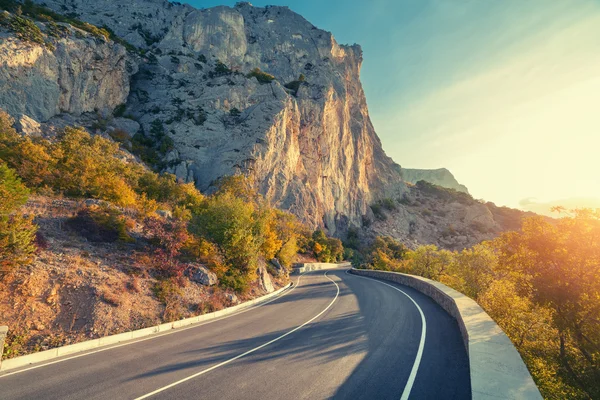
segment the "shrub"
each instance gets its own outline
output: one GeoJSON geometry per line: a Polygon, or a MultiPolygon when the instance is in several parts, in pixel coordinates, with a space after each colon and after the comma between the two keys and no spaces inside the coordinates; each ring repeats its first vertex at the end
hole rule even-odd
{"type": "Polygon", "coordinates": [[[234,107],[229,112],[230,116],[234,117],[235,118],[239,117],[241,114],[240,110],[234,107]]]}
{"type": "Polygon", "coordinates": [[[128,141],[129,139],[129,133],[121,129],[115,129],[109,132],[109,136],[115,141],[120,143],[124,143],[128,141]]]}
{"type": "Polygon", "coordinates": [[[199,126],[204,124],[206,122],[207,118],[207,116],[205,110],[200,106],[199,105],[196,115],[193,115],[193,119],[195,124],[199,126]]]}
{"type": "Polygon", "coordinates": [[[149,217],[144,222],[144,228],[151,241],[155,246],[153,261],[155,268],[165,277],[169,278],[173,277],[177,278],[182,276],[186,265],[180,261],[181,251],[189,240],[189,235],[186,224],[182,221],[178,220],[172,220],[164,221],[157,218],[149,217]]]}
{"type": "Polygon", "coordinates": [[[43,34],[40,29],[31,19],[22,16],[14,15],[10,19],[8,26],[15,32],[17,37],[22,40],[28,42],[46,45],[43,34]]]}
{"type": "Polygon", "coordinates": [[[379,202],[377,202],[369,206],[371,209],[376,218],[381,221],[385,220],[387,217],[383,211],[383,208],[379,202]]]}
{"type": "Polygon", "coordinates": [[[119,117],[123,117],[124,113],[125,115],[126,108],[126,104],[122,104],[115,107],[115,109],[113,111],[113,116],[118,118],[119,117]]]}
{"type": "Polygon", "coordinates": [[[214,71],[211,71],[209,74],[211,78],[227,75],[230,75],[233,71],[223,63],[221,61],[217,60],[216,62],[214,71]]]}
{"type": "Polygon", "coordinates": [[[344,250],[342,243],[339,239],[327,237],[323,231],[319,229],[314,232],[312,236],[312,249],[314,254],[318,261],[323,262],[335,262],[342,261],[344,250]]]}
{"type": "Polygon", "coordinates": [[[78,211],[77,215],[66,222],[68,226],[79,233],[91,242],[114,242],[119,241],[127,243],[135,241],[128,233],[129,225],[127,219],[118,210],[107,207],[90,206],[92,207],[86,207],[78,211]]]}
{"type": "Polygon", "coordinates": [[[262,71],[257,67],[258,68],[254,68],[251,72],[246,75],[248,79],[249,78],[255,77],[258,81],[260,83],[269,83],[271,82],[276,78],[272,75],[262,71]]]}
{"type": "Polygon", "coordinates": [[[170,278],[168,279],[162,279],[156,282],[152,289],[153,293],[157,298],[165,307],[163,316],[163,320],[168,321],[172,321],[181,318],[181,301],[182,291],[176,278],[170,278]]]}
{"type": "Polygon", "coordinates": [[[295,96],[297,93],[300,87],[305,81],[305,76],[302,74],[300,74],[299,78],[284,85],[284,87],[285,87],[293,91],[295,96]]]}
{"type": "Polygon", "coordinates": [[[29,192],[16,175],[14,171],[9,168],[4,164],[0,164],[0,274],[4,274],[10,272],[14,267],[26,264],[30,262],[36,250],[35,242],[37,227],[33,224],[32,219],[24,216],[17,211],[27,200],[29,192]]]}
{"type": "Polygon", "coordinates": [[[393,199],[389,198],[384,198],[379,201],[382,207],[389,211],[393,211],[397,209],[396,205],[393,199]]]}

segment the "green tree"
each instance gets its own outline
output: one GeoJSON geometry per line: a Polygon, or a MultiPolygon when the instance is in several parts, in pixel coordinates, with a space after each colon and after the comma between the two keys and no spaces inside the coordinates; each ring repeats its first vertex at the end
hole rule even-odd
{"type": "Polygon", "coordinates": [[[35,242],[35,238],[37,227],[33,224],[32,219],[24,216],[18,212],[19,208],[26,203],[29,193],[28,189],[24,186],[14,172],[4,164],[0,162],[0,274],[4,274],[11,271],[14,267],[25,264],[31,261],[36,249],[35,242]]]}

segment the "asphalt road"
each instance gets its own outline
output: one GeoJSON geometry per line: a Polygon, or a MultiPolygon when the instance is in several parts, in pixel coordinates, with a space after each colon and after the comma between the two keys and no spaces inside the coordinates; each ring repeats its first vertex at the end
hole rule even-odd
{"type": "Polygon", "coordinates": [[[410,288],[348,274],[343,269],[302,274],[297,285],[273,301],[241,313],[197,326],[180,329],[161,335],[49,364],[2,374],[0,378],[0,399],[241,399],[320,399],[329,398],[352,399],[467,399],[471,398],[468,362],[457,323],[429,298],[410,288]]]}

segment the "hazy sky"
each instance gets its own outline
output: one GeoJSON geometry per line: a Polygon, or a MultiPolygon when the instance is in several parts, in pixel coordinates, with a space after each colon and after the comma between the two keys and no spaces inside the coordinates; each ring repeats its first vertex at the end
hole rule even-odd
{"type": "MultiPolygon", "coordinates": [[[[572,197],[600,199],[600,41],[600,0],[362,0],[272,0],[251,2],[258,7],[268,4],[286,5],[319,27],[331,31],[340,43],[360,43],[364,52],[362,78],[373,122],[387,153],[402,166],[416,168],[448,168],[476,197],[515,207],[526,197],[546,201],[572,197]]],[[[191,1],[194,6],[234,5],[235,1],[191,1]]]]}

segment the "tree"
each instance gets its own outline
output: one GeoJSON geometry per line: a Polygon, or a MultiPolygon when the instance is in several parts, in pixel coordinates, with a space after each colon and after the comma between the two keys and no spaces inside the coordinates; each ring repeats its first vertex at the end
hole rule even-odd
{"type": "Polygon", "coordinates": [[[407,253],[407,258],[410,262],[410,267],[413,273],[431,279],[439,281],[446,273],[452,261],[453,254],[450,251],[438,249],[435,245],[428,245],[424,246],[421,246],[415,250],[407,253]]]}
{"type": "Polygon", "coordinates": [[[550,308],[553,312],[560,349],[560,363],[571,383],[583,389],[590,398],[600,397],[600,211],[582,210],[574,210],[574,217],[560,219],[556,224],[552,224],[542,217],[535,217],[526,219],[520,232],[506,233],[496,241],[500,252],[500,264],[506,273],[520,272],[526,279],[520,290],[530,292],[534,302],[540,306],[550,308]]]}
{"type": "Polygon", "coordinates": [[[4,274],[11,271],[15,266],[26,264],[30,262],[36,250],[35,239],[37,228],[33,223],[32,218],[28,218],[18,212],[19,208],[24,205],[27,200],[29,193],[28,189],[24,186],[14,172],[4,164],[0,162],[0,274],[4,274]]]}

